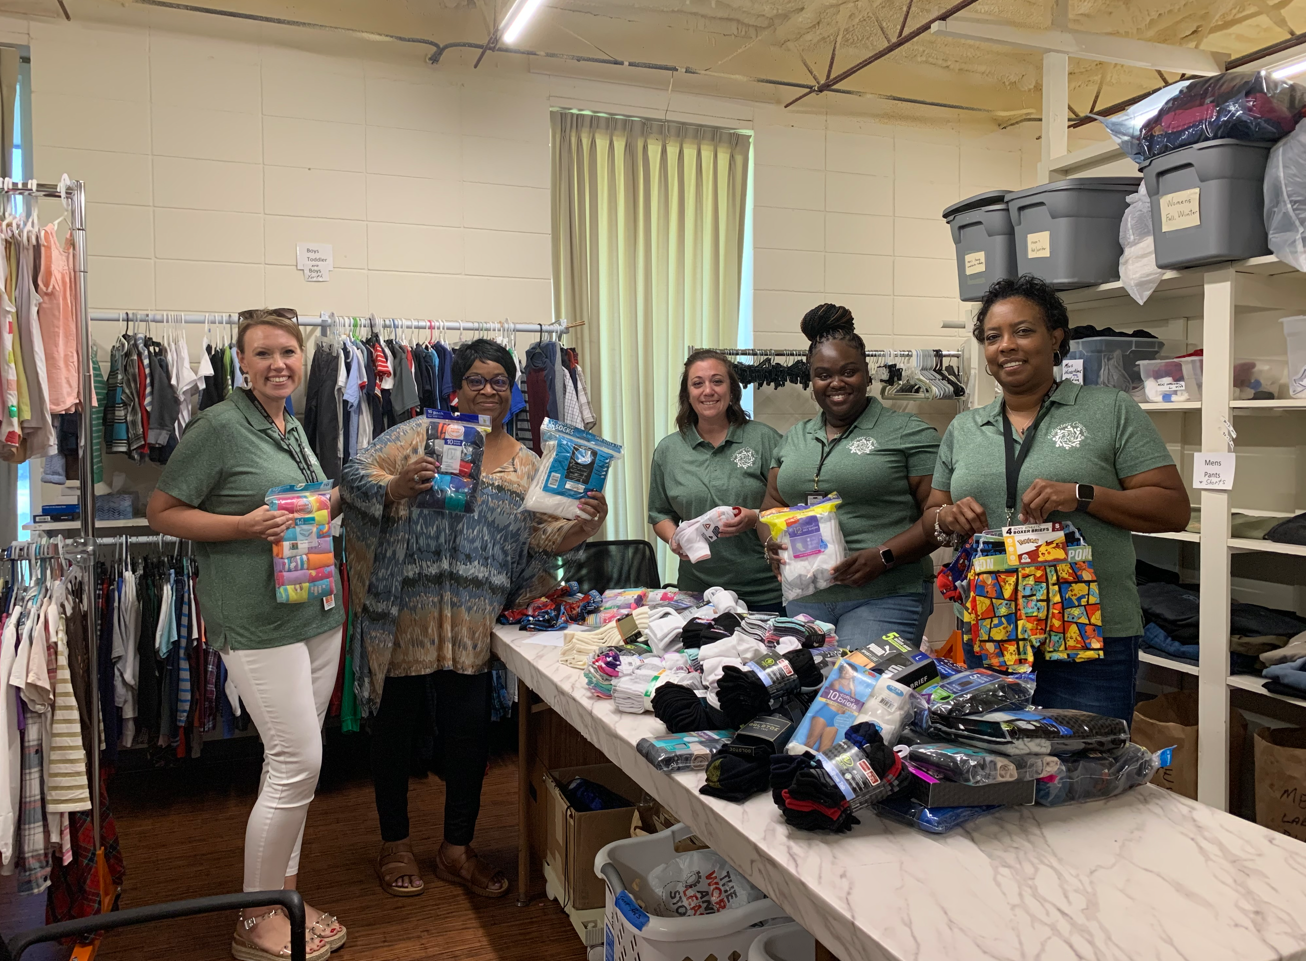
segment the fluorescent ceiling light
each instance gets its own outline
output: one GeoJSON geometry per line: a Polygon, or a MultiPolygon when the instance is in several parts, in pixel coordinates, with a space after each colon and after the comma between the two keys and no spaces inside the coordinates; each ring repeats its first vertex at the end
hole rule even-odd
{"type": "Polygon", "coordinates": [[[508,44],[514,43],[542,4],[544,0],[517,0],[508,12],[500,28],[503,41],[508,44]]]}
{"type": "Polygon", "coordinates": [[[1298,76],[1306,72],[1306,57],[1292,60],[1273,69],[1271,74],[1274,79],[1283,80],[1287,80],[1298,76]]]}

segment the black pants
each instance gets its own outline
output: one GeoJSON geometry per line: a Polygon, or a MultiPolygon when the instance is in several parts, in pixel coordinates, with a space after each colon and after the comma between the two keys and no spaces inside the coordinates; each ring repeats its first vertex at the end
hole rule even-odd
{"type": "Polygon", "coordinates": [[[378,712],[372,723],[371,764],[382,841],[391,843],[409,837],[408,786],[414,736],[420,719],[426,716],[427,687],[430,683],[434,696],[434,713],[446,788],[444,838],[450,845],[467,845],[473,838],[489,751],[491,673],[469,675],[447,670],[420,676],[386,678],[378,712]]]}

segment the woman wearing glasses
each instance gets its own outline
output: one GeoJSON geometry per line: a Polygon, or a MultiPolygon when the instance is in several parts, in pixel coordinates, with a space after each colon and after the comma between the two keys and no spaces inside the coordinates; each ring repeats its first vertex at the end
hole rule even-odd
{"type": "MultiPolygon", "coordinates": [[[[198,593],[209,645],[221,653],[223,663],[264,743],[265,759],[259,794],[246,827],[243,889],[247,892],[296,887],[301,843],[308,807],[314,796],[322,758],[321,729],[337,674],[344,612],[342,604],[277,604],[270,541],[277,541],[294,520],[292,514],[271,511],[263,502],[270,488],[326,479],[299,423],[286,413],[286,401],[302,379],[304,342],[295,311],[281,308],[241,312],[237,336],[238,359],[249,383],[191,421],[166,466],[148,506],[147,517],[154,531],[194,541],[199,561],[198,593]]],[[[288,917],[276,910],[241,917],[231,944],[232,955],[243,961],[273,961],[290,956],[288,917]]],[[[346,942],[346,930],[334,917],[307,906],[309,961],[319,961],[346,942]]],[[[331,516],[340,513],[339,491],[332,491],[331,516]]]]}
{"type": "Polygon", "coordinates": [[[431,486],[439,465],[423,453],[427,424],[419,417],[389,429],[344,468],[343,486],[354,630],[351,640],[361,710],[372,719],[372,770],[382,843],[376,866],[382,889],[393,896],[412,897],[425,889],[409,837],[408,795],[409,763],[415,729],[428,697],[432,695],[445,783],[444,841],[435,857],[435,875],[488,898],[507,893],[508,879],[471,849],[489,750],[491,632],[498,615],[510,602],[533,599],[557,581],[550,572],[555,557],[577,547],[597,531],[608,513],[603,495],[593,494],[579,504],[583,516],[573,521],[520,510],[539,459],[504,429],[517,370],[509,351],[493,341],[478,338],[457,350],[452,368],[460,412],[488,416],[493,427],[486,439],[477,509],[471,515],[413,508],[413,498],[431,486]]]}

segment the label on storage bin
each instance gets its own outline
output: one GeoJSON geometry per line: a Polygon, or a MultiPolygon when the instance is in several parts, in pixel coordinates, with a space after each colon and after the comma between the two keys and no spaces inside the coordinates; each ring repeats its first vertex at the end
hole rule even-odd
{"type": "Polygon", "coordinates": [[[1159,205],[1162,221],[1162,231],[1164,232],[1200,226],[1200,186],[1163,195],[1159,197],[1159,205]]]}
{"type": "Polygon", "coordinates": [[[1031,232],[1027,237],[1027,257],[1032,259],[1037,258],[1050,258],[1050,231],[1031,232]]]}
{"type": "Polygon", "coordinates": [[[984,250],[966,254],[964,260],[965,274],[968,276],[979,273],[983,273],[986,270],[984,250]]]}
{"type": "Polygon", "coordinates": [[[1064,360],[1062,364],[1062,380],[1072,382],[1080,385],[1084,384],[1084,359],[1076,359],[1074,360],[1064,360]]]}
{"type": "Polygon", "coordinates": [[[1197,489],[1220,490],[1227,491],[1232,489],[1235,473],[1235,453],[1212,453],[1194,452],[1193,487],[1197,489]]]}

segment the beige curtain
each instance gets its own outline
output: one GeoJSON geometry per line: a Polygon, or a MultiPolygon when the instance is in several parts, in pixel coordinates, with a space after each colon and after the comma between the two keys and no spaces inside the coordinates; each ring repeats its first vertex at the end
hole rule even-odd
{"type": "Polygon", "coordinates": [[[656,443],[674,429],[680,374],[688,346],[732,346],[736,343],[745,223],[750,135],[719,128],[554,110],[552,114],[552,232],[555,317],[586,324],[570,333],[569,342],[578,348],[601,435],[624,445],[624,459],[607,486],[611,514],[604,536],[615,539],[648,538],[661,547],[646,521],[649,466],[656,443]]]}

